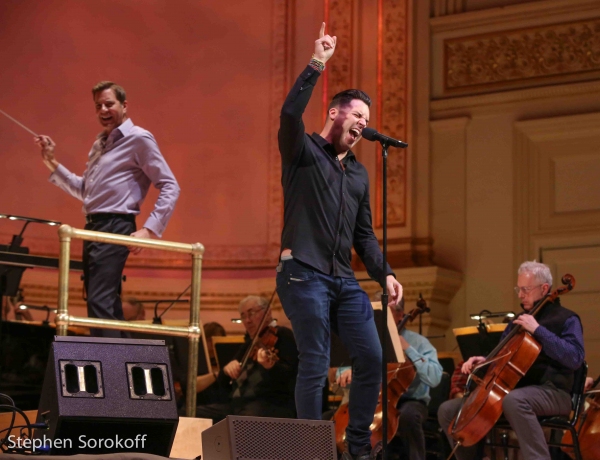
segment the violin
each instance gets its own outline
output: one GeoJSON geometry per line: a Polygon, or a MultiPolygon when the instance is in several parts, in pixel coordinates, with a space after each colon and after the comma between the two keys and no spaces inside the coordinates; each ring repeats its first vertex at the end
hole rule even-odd
{"type": "Polygon", "coordinates": [[[269,358],[272,362],[277,362],[279,359],[278,354],[278,350],[274,349],[278,339],[276,326],[272,325],[275,323],[274,320],[271,324],[263,328],[257,335],[258,339],[252,348],[250,346],[250,357],[256,361],[259,350],[265,350],[269,358]]]}
{"type": "MultiPolygon", "coordinates": [[[[595,460],[600,459],[600,389],[594,389],[600,382],[599,376],[592,385],[592,390],[587,392],[587,396],[586,405],[589,405],[581,415],[578,421],[577,429],[581,456],[582,460],[595,460]]],[[[567,444],[572,444],[572,437],[570,432],[566,431],[563,437],[562,443],[567,444]]],[[[574,453],[572,448],[564,447],[561,449],[572,458],[575,458],[574,453]]]]}
{"type": "MultiPolygon", "coordinates": [[[[402,395],[406,392],[416,376],[416,370],[413,362],[405,355],[406,361],[402,363],[388,363],[386,377],[388,386],[387,399],[387,441],[391,442],[398,429],[400,413],[396,407],[402,395]]],[[[343,403],[338,409],[332,419],[335,423],[336,444],[339,451],[343,452],[345,447],[346,429],[349,422],[349,412],[348,403],[343,403]]],[[[371,445],[373,449],[383,440],[382,394],[380,390],[378,402],[374,415],[373,422],[370,427],[371,433],[371,445]]],[[[430,311],[424,299],[420,296],[416,308],[407,313],[397,327],[399,333],[405,328],[407,323],[411,322],[421,314],[430,311]]]]}
{"type": "MultiPolygon", "coordinates": [[[[526,374],[541,352],[542,347],[534,338],[519,325],[515,325],[507,335],[487,357],[484,362],[475,367],[467,382],[467,390],[463,398],[461,407],[456,417],[451,423],[449,431],[453,437],[457,441],[455,449],[459,446],[472,446],[482,439],[494,426],[502,414],[502,403],[505,396],[514,389],[521,378],[526,374]],[[478,376],[478,371],[487,366],[486,371],[483,377],[478,376]]],[[[561,281],[565,286],[557,289],[538,302],[528,314],[535,315],[546,305],[552,302],[559,296],[572,290],[576,282],[572,275],[566,274],[561,281]]]]}

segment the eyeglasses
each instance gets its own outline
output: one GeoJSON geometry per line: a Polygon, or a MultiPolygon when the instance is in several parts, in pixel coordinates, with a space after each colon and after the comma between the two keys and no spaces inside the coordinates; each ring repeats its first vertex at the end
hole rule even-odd
{"type": "Polygon", "coordinates": [[[263,309],[259,308],[254,308],[256,309],[251,309],[244,313],[240,313],[240,319],[241,317],[242,321],[246,320],[250,320],[256,316],[259,312],[263,311],[263,309]]]}
{"type": "Polygon", "coordinates": [[[518,295],[521,293],[525,295],[529,294],[531,291],[543,285],[544,284],[540,284],[540,285],[524,287],[515,286],[514,289],[514,290],[517,296],[518,295]]]}

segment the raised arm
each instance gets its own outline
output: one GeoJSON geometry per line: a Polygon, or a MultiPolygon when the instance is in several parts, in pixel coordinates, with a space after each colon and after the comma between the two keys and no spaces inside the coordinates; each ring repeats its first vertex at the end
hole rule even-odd
{"type": "Polygon", "coordinates": [[[298,78],[289,93],[283,105],[280,118],[280,128],[278,136],[280,151],[284,165],[292,163],[303,147],[305,129],[302,116],[309,101],[319,76],[326,63],[334,53],[337,38],[325,34],[325,23],[323,23],[318,38],[315,42],[314,54],[311,62],[298,78]]]}
{"type": "Polygon", "coordinates": [[[44,164],[49,168],[52,173],[50,177],[50,181],[77,199],[83,201],[83,178],[72,173],[65,167],[58,162],[55,157],[54,152],[56,145],[54,141],[48,136],[44,135],[40,135],[34,138],[34,142],[41,148],[41,154],[44,164]]]}

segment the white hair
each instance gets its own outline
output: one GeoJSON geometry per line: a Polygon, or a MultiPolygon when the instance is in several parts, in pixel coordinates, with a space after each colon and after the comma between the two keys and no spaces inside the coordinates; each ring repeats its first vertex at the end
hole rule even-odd
{"type": "Polygon", "coordinates": [[[518,270],[518,276],[524,273],[528,273],[532,274],[537,281],[543,284],[546,283],[551,287],[553,282],[552,275],[550,269],[547,265],[538,262],[534,260],[535,261],[527,261],[521,264],[518,270]]]}
{"type": "Polygon", "coordinates": [[[257,304],[261,309],[265,310],[268,306],[268,301],[265,297],[253,295],[250,295],[241,300],[241,301],[239,305],[239,309],[240,309],[247,303],[252,302],[257,304]]]}

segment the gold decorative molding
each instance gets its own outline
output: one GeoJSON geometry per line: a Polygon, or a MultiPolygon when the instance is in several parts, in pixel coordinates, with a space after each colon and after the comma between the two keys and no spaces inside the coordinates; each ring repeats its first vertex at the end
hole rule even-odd
{"type": "Polygon", "coordinates": [[[509,5],[499,8],[487,8],[455,14],[430,18],[430,30],[433,35],[477,29],[489,31],[498,30],[506,30],[512,24],[519,24],[518,28],[523,27],[579,20],[586,18],[597,17],[600,10],[600,6],[597,0],[547,0],[543,1],[530,1],[509,5]]]}
{"type": "Polygon", "coordinates": [[[434,0],[432,7],[432,17],[438,17],[455,14],[462,13],[465,11],[465,4],[466,0],[434,0]]]}
{"type": "Polygon", "coordinates": [[[469,110],[473,113],[482,114],[506,112],[514,110],[514,104],[525,105],[550,98],[573,97],[600,98],[600,81],[587,81],[540,87],[534,87],[500,92],[448,98],[431,101],[430,108],[433,118],[443,118],[454,115],[458,110],[469,110]]]}
{"type": "Polygon", "coordinates": [[[334,95],[346,89],[353,87],[353,44],[352,33],[354,29],[354,9],[352,0],[325,0],[325,5],[328,30],[327,33],[333,36],[337,36],[338,45],[336,45],[335,55],[335,59],[329,61],[327,71],[324,75],[323,96],[323,106],[324,114],[326,113],[329,101],[334,95]]]}
{"type": "MultiPolygon", "coordinates": [[[[408,107],[408,43],[409,17],[407,0],[379,0],[378,25],[377,113],[376,117],[378,129],[395,138],[407,139],[408,107]]],[[[407,195],[407,160],[406,153],[403,148],[388,158],[388,227],[400,227],[406,225],[407,195]]],[[[382,226],[381,191],[381,155],[378,155],[378,161],[375,224],[378,229],[382,226]]]]}
{"type": "MultiPolygon", "coordinates": [[[[239,302],[248,295],[257,295],[269,298],[273,292],[262,289],[237,292],[209,291],[201,292],[201,312],[237,311],[239,302]]],[[[56,308],[59,288],[54,284],[49,285],[35,282],[23,282],[21,286],[23,290],[25,301],[32,304],[41,305],[47,305],[51,308],[56,308]]],[[[141,289],[127,289],[122,295],[124,300],[132,297],[140,301],[151,299],[176,299],[182,292],[166,289],[141,289]]],[[[86,303],[83,297],[82,282],[78,285],[71,283],[69,290],[69,309],[76,308],[86,309],[86,303]]],[[[189,303],[177,303],[172,306],[172,311],[189,311],[189,303]]],[[[282,311],[281,303],[276,295],[272,305],[273,310],[282,311]]],[[[159,311],[163,311],[169,304],[160,304],[159,311]]],[[[147,309],[154,308],[153,304],[146,303],[147,309]]],[[[182,299],[189,299],[189,294],[182,299]]]]}
{"type": "MultiPolygon", "coordinates": [[[[287,0],[273,0],[271,27],[271,63],[270,82],[271,92],[270,96],[269,133],[269,171],[267,203],[268,227],[267,245],[259,248],[260,256],[255,258],[262,261],[268,261],[272,264],[278,257],[281,231],[283,224],[283,195],[281,187],[281,162],[278,145],[278,133],[281,107],[285,98],[287,90],[287,79],[289,64],[289,51],[292,47],[290,41],[290,33],[288,20],[292,7],[287,0]]],[[[243,262],[249,258],[238,250],[237,262],[243,262]]],[[[205,268],[211,269],[210,257],[207,256],[205,268]]],[[[293,18],[289,22],[293,23],[293,18]]]]}
{"type": "Polygon", "coordinates": [[[502,89],[541,83],[557,76],[580,76],[596,71],[600,73],[600,18],[531,28],[526,28],[487,34],[448,39],[444,41],[444,91],[450,93],[462,90],[481,90],[492,87],[502,89]]]}
{"type": "MultiPolygon", "coordinates": [[[[204,256],[203,263],[203,270],[226,269],[249,269],[272,268],[276,263],[279,250],[280,208],[277,204],[278,197],[274,189],[271,195],[272,203],[269,210],[273,214],[270,218],[276,230],[273,234],[273,240],[270,244],[249,246],[239,245],[229,245],[209,246],[204,256]]],[[[181,269],[190,270],[190,260],[188,256],[149,249],[145,249],[138,255],[129,257],[126,266],[128,268],[175,269],[181,269]]],[[[33,236],[28,238],[24,245],[29,248],[30,254],[58,258],[59,247],[58,238],[42,238],[33,236]]],[[[81,260],[82,249],[80,243],[73,242],[72,259],[81,260]]],[[[10,241],[11,235],[0,231],[0,241],[10,241]]]]}

